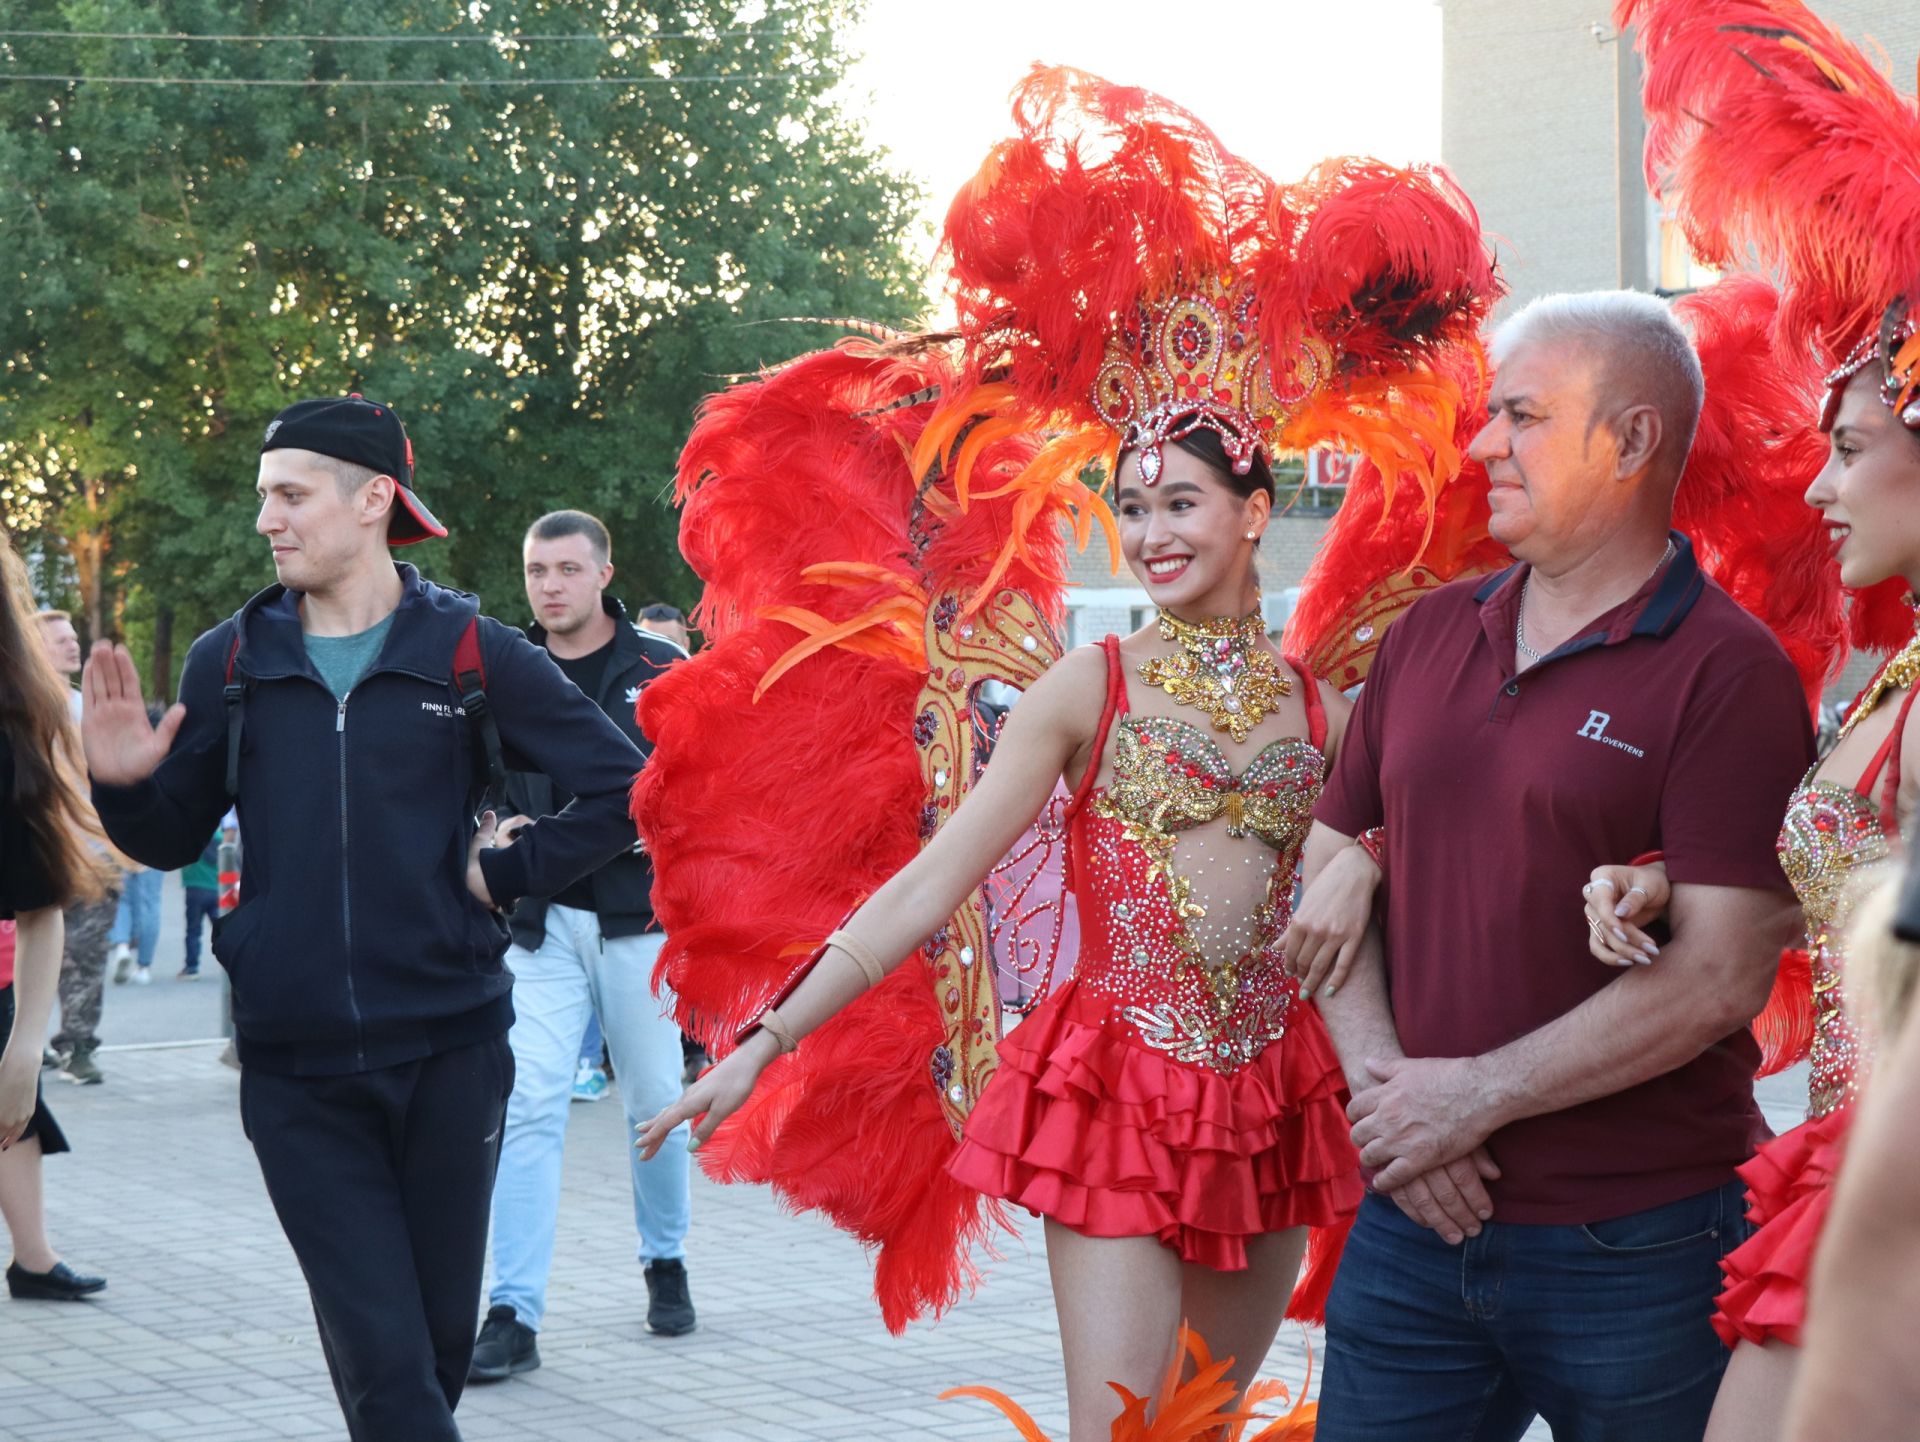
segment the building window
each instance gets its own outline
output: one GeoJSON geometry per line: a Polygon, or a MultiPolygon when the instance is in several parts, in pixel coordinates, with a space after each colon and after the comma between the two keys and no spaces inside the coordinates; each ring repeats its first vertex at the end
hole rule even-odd
{"type": "Polygon", "coordinates": [[[1719,279],[1719,271],[1699,262],[1692,252],[1682,228],[1671,211],[1663,207],[1658,217],[1658,270],[1655,280],[1657,290],[1664,294],[1686,293],[1709,286],[1719,279]]]}
{"type": "Polygon", "coordinates": [[[1142,628],[1157,616],[1157,608],[1150,606],[1135,606],[1130,609],[1130,618],[1129,623],[1131,631],[1136,631],[1142,628]]]}

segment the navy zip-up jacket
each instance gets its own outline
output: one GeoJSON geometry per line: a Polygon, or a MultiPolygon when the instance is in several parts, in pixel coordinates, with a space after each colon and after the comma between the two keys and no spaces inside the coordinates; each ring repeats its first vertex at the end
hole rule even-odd
{"type": "MultiPolygon", "coordinates": [[[[476,747],[451,676],[456,645],[479,606],[476,597],[432,584],[401,563],[402,598],[378,660],[339,703],[308,659],[295,594],[273,585],[194,643],[180,685],[187,716],[170,754],[150,778],[129,788],[95,784],[93,798],[108,834],[130,857],[169,870],[192,861],[226,808],[226,671],[237,624],[241,637],[234,677],[246,687],[237,804],[244,848],[240,905],[216,927],[212,950],[230,974],[239,1053],[242,1064],[284,1074],[325,1076],[390,1066],[502,1034],[512,1024],[505,921],[471,896],[466,881],[476,747]]],[[[626,794],[643,760],[631,741],[519,631],[483,616],[478,624],[488,700],[508,768],[544,772],[577,798],[565,810],[521,831],[513,845],[481,853],[482,870],[495,903],[504,909],[525,894],[552,894],[636,844],[626,794]]]]}

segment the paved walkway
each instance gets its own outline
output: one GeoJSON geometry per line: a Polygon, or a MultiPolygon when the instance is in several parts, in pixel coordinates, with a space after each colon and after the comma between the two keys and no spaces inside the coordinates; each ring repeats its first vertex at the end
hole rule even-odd
{"type": "MultiPolygon", "coordinates": [[[[1013,1429],[984,1403],[936,1400],[946,1386],[992,1384],[1020,1400],[1057,1440],[1066,1436],[1057,1338],[1037,1226],[1006,1244],[979,1291],[940,1322],[891,1338],[880,1325],[862,1249],[816,1218],[785,1216],[764,1190],[697,1183],[688,1264],[701,1327],[684,1339],[655,1339],[643,1330],[644,1287],[635,1261],[623,1122],[616,1101],[574,1107],[557,1250],[539,1372],[467,1394],[458,1413],[467,1442],[900,1442],[906,1438],[1011,1439],[1013,1429]]],[[[15,1304],[0,1298],[0,1436],[11,1442],[133,1442],[137,1439],[251,1442],[290,1438],[344,1438],[297,1267],[275,1223],[237,1117],[237,1074],[216,1062],[216,1044],[157,1044],[218,1033],[219,982],[174,983],[179,941],[170,940],[151,986],[110,988],[103,1032],[108,1045],[138,1036],[136,1048],[104,1052],[105,1085],[84,1089],[49,1080],[49,1097],[77,1150],[47,1164],[49,1211],[57,1242],[77,1264],[106,1273],[111,1288],[85,1305],[15,1304]]],[[[1303,1335],[1292,1329],[1275,1347],[1268,1372],[1298,1384],[1303,1335]]],[[[1769,1112],[1789,1124],[1805,1080],[1784,1077],[1768,1085],[1769,1112]]]]}

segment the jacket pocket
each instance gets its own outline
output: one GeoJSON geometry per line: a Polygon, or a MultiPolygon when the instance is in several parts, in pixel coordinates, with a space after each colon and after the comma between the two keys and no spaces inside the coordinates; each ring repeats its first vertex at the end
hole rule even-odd
{"type": "Polygon", "coordinates": [[[266,908],[266,895],[262,893],[248,896],[232,911],[216,917],[213,922],[211,948],[214,955],[231,977],[236,976],[240,961],[248,943],[258,931],[258,923],[266,908]]]}

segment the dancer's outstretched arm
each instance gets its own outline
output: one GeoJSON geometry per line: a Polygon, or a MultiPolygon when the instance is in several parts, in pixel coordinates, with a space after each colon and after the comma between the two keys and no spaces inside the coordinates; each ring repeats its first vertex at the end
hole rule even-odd
{"type": "MultiPolygon", "coordinates": [[[[1032,687],[1008,715],[988,768],[949,821],[917,856],[874,893],[841,929],[889,972],[949,919],[1039,815],[1065,772],[1076,782],[1085,766],[1099,761],[1090,755],[1095,725],[1104,705],[1107,682],[1105,657],[1099,647],[1080,647],[1066,656],[1032,687]]],[[[638,1127],[638,1144],[650,1158],[675,1126],[698,1117],[690,1143],[696,1146],[749,1097],[760,1073],[780,1053],[781,1040],[764,1023],[670,1106],[638,1127]]],[[[817,1028],[869,988],[869,976],[852,954],[833,945],[778,1008],[778,1023],[796,1040],[817,1028]]]]}

